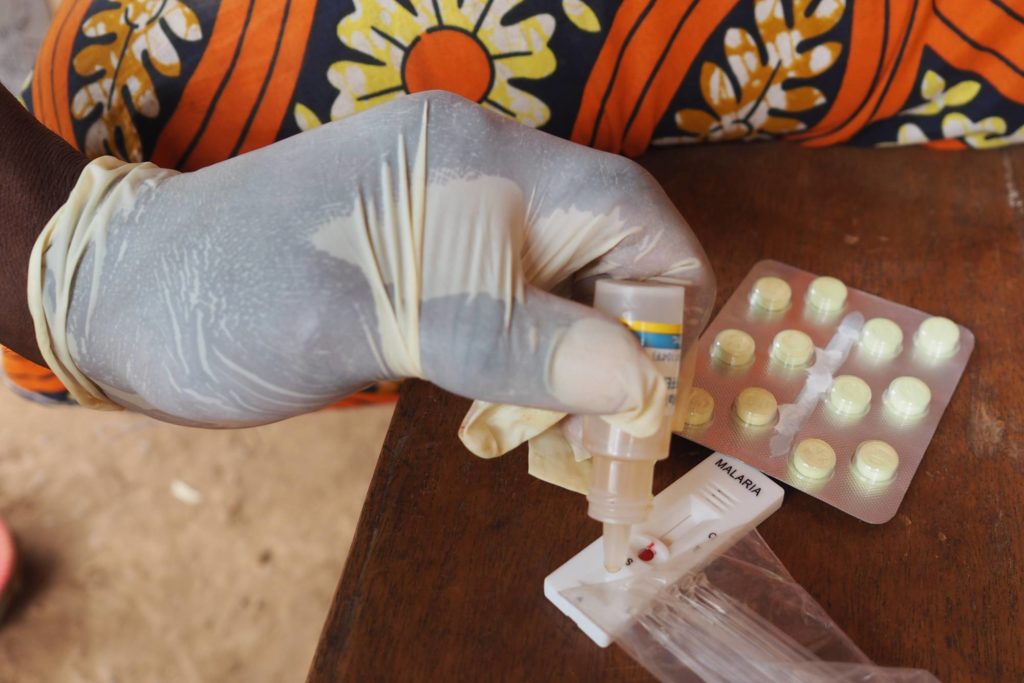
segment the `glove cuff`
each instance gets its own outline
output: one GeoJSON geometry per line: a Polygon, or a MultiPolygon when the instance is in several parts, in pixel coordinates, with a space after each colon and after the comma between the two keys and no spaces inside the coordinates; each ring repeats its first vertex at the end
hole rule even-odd
{"type": "MultiPolygon", "coordinates": [[[[27,299],[39,348],[49,367],[67,388],[74,400],[83,406],[103,410],[120,410],[93,381],[76,366],[70,348],[74,341],[68,334],[68,314],[79,264],[90,247],[105,249],[107,228],[113,211],[129,202],[137,187],[160,170],[154,164],[128,164],[108,155],[95,160],[86,166],[63,206],[53,215],[38,237],[31,253],[28,270],[27,299]]],[[[97,286],[100,275],[97,271],[91,284],[77,283],[82,286],[97,286]]]]}

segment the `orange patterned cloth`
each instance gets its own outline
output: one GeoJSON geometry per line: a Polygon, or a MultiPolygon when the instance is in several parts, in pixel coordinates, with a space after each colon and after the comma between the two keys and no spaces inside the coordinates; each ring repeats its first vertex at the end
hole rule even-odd
{"type": "MultiPolygon", "coordinates": [[[[106,154],[186,170],[197,169],[409,93],[431,89],[450,90],[530,126],[610,151],[637,156],[649,146],[740,140],[787,139],[812,147],[844,143],[866,146],[921,144],[940,149],[993,148],[1024,141],[1024,0],[64,0],[21,97],[38,119],[90,156],[106,154]]],[[[9,380],[23,389],[53,397],[61,395],[51,376],[7,352],[3,361],[9,380]]]]}

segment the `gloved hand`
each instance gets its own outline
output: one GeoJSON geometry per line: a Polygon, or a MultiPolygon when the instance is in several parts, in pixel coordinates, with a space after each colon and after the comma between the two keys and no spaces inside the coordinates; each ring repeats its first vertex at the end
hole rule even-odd
{"type": "Polygon", "coordinates": [[[548,292],[570,293],[597,275],[689,283],[687,345],[703,326],[713,295],[712,276],[701,248],[673,205],[647,173],[626,159],[579,146],[517,124],[451,94],[429,93],[407,97],[200,171],[182,174],[146,164],[125,164],[108,157],[93,162],[39,239],[30,266],[29,294],[41,350],[80,402],[99,407],[121,405],[167,421],[204,426],[233,427],[271,422],[320,408],[376,380],[421,377],[463,396],[565,412],[602,414],[639,436],[655,432],[663,410],[666,386],[627,330],[585,306],[548,292]]]}

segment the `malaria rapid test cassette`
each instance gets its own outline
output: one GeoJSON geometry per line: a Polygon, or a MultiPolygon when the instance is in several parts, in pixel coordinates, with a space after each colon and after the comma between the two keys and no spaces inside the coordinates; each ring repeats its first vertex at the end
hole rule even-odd
{"type": "Polygon", "coordinates": [[[679,578],[712,557],[723,547],[754,528],[781,506],[784,490],[766,475],[739,460],[718,453],[714,453],[655,497],[648,522],[634,526],[630,539],[630,552],[625,566],[617,572],[609,573],[604,569],[602,537],[597,539],[546,578],[544,584],[545,596],[584,631],[598,646],[607,647],[620,629],[608,627],[614,621],[624,629],[632,619],[625,609],[599,625],[586,615],[579,594],[572,601],[563,594],[567,591],[590,585],[615,582],[657,571],[660,578],[679,578]]]}

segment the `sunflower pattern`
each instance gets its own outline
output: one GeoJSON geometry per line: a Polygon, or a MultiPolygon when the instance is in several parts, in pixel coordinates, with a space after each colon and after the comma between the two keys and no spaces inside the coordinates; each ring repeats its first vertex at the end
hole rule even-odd
{"type": "MultiPolygon", "coordinates": [[[[338,92],[329,115],[335,120],[368,109],[402,94],[435,89],[446,89],[531,126],[540,127],[546,123],[551,111],[539,98],[511,85],[511,79],[541,79],[553,73],[557,60],[548,45],[556,22],[550,14],[535,15],[507,25],[503,20],[522,0],[412,0],[408,7],[395,0],[358,0],[355,11],[340,22],[337,31],[341,43],[365,57],[365,61],[343,60],[330,65],[327,79],[338,92]]],[[[308,127],[309,119],[301,116],[300,127],[308,127]]],[[[578,2],[573,8],[581,13],[578,2]]]]}

